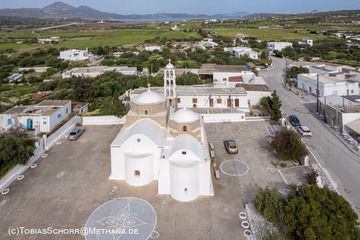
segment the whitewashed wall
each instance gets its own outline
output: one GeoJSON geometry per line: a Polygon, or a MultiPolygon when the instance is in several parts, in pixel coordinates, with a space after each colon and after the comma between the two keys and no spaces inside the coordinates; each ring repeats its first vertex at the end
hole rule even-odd
{"type": "Polygon", "coordinates": [[[205,123],[213,123],[230,122],[241,122],[246,120],[245,115],[245,113],[213,113],[211,114],[201,114],[205,123]]]}
{"type": "Polygon", "coordinates": [[[120,125],[125,123],[125,117],[119,118],[115,116],[83,116],[82,119],[82,125],[86,126],[89,125],[120,125]]]}

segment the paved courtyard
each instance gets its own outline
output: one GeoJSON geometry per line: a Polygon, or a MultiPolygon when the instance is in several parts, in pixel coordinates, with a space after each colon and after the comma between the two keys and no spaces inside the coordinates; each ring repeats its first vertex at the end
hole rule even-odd
{"type": "Polygon", "coordinates": [[[138,197],[146,200],[153,205],[158,217],[156,231],[160,234],[158,239],[230,239],[244,239],[238,214],[245,207],[240,196],[242,192],[237,178],[222,179],[218,182],[214,181],[216,197],[202,197],[190,203],[179,203],[167,196],[157,194],[157,186],[156,182],[144,187],[134,188],[121,181],[109,181],[108,177],[110,173],[110,156],[109,145],[120,129],[120,126],[103,126],[99,127],[89,127],[80,139],[74,142],[63,141],[48,152],[48,157],[40,160],[37,167],[26,171],[24,179],[13,183],[10,187],[10,193],[0,197],[0,239],[48,240],[53,239],[85,239],[81,236],[75,235],[54,235],[50,236],[40,235],[23,235],[8,237],[8,227],[44,228],[48,227],[59,228],[81,228],[85,223],[89,215],[101,204],[118,197],[138,197]]]}
{"type": "Polygon", "coordinates": [[[236,181],[241,193],[239,196],[245,204],[253,200],[259,188],[267,186],[283,189],[287,187],[278,171],[274,167],[271,162],[274,158],[274,155],[267,150],[267,145],[265,129],[269,122],[260,121],[258,122],[226,123],[212,124],[206,125],[207,136],[209,141],[214,144],[215,150],[215,156],[219,167],[222,162],[229,160],[238,160],[247,165],[248,169],[247,173],[238,177],[228,176],[221,172],[221,180],[217,183],[220,184],[224,181],[236,181]],[[231,139],[236,140],[239,152],[236,154],[228,154],[223,146],[223,140],[231,139]]]}
{"type": "Polygon", "coordinates": [[[265,129],[267,122],[248,122],[246,123],[227,123],[206,125],[208,140],[214,144],[218,165],[227,160],[237,160],[241,162],[230,162],[223,168],[230,172],[240,173],[240,177],[221,174],[221,179],[216,181],[213,177],[215,197],[202,197],[190,203],[181,203],[174,200],[169,196],[157,194],[157,183],[155,182],[143,187],[131,187],[122,181],[109,181],[108,177],[110,173],[110,144],[120,129],[120,126],[90,126],[80,139],[74,142],[70,142],[65,139],[48,152],[48,157],[40,160],[37,167],[26,171],[24,179],[13,183],[10,187],[10,193],[0,197],[0,239],[46,240],[53,239],[85,239],[78,235],[53,235],[49,236],[41,235],[23,235],[8,237],[8,227],[44,228],[48,227],[59,228],[82,228],[89,216],[97,207],[110,200],[121,197],[137,197],[147,200],[155,209],[158,220],[156,230],[159,234],[158,239],[181,239],[200,240],[217,239],[230,240],[245,239],[238,214],[244,210],[244,204],[252,200],[258,188],[269,185],[282,189],[286,187],[278,171],[274,171],[271,161],[274,156],[266,150],[265,129]],[[240,153],[232,155],[227,154],[223,146],[223,139],[236,139],[240,153]]]}

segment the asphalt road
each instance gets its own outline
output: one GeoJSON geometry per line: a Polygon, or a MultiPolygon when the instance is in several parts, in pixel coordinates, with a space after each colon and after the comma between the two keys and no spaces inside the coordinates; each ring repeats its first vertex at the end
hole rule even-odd
{"type": "Polygon", "coordinates": [[[300,120],[302,124],[307,126],[312,130],[313,136],[305,140],[311,151],[321,164],[324,168],[325,167],[337,185],[338,192],[344,196],[352,205],[354,209],[360,216],[360,158],[353,153],[316,118],[306,105],[306,102],[302,100],[287,89],[282,86],[282,76],[285,66],[285,59],[273,58],[273,68],[268,70],[260,71],[259,75],[263,77],[271,90],[276,90],[282,101],[282,112],[288,114],[295,114],[300,120]]]}

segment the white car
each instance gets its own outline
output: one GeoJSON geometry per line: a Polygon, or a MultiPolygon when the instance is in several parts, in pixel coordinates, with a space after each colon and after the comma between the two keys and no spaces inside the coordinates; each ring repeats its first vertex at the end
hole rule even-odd
{"type": "Polygon", "coordinates": [[[311,137],[312,135],[312,133],[310,129],[306,126],[300,126],[299,125],[298,130],[301,135],[301,136],[306,137],[311,137]]]}

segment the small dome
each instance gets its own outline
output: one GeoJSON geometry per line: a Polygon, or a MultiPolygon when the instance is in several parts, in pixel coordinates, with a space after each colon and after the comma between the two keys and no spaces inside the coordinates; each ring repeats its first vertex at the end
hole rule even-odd
{"type": "Polygon", "coordinates": [[[166,65],[166,69],[174,69],[174,66],[171,62],[171,60],[168,61],[170,62],[166,65]]]}
{"type": "Polygon", "coordinates": [[[133,101],[138,104],[157,104],[165,101],[165,98],[161,95],[157,93],[153,92],[149,90],[145,92],[144,92],[139,95],[135,97],[134,97],[133,101]]]}
{"type": "Polygon", "coordinates": [[[174,121],[178,123],[190,123],[198,120],[199,118],[199,114],[189,109],[184,108],[175,112],[171,118],[174,121]]]}

